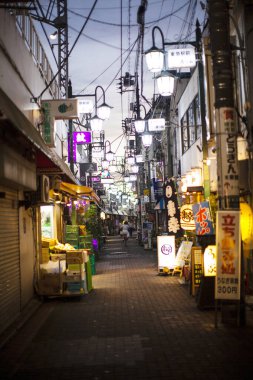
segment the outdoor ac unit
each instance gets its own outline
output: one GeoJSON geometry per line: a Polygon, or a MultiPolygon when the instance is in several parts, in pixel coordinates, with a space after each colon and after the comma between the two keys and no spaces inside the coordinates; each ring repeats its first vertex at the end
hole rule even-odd
{"type": "Polygon", "coordinates": [[[41,202],[45,202],[45,203],[49,202],[49,196],[50,184],[49,177],[44,175],[42,175],[40,179],[41,198],[41,202]]]}

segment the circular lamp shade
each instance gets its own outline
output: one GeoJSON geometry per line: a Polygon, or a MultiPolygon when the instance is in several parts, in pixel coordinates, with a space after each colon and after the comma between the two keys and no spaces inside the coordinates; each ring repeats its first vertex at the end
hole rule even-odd
{"type": "Polygon", "coordinates": [[[114,157],[114,154],[111,150],[109,151],[105,154],[106,158],[106,160],[110,162],[113,161],[114,157]]]}
{"type": "Polygon", "coordinates": [[[102,120],[106,120],[109,119],[110,115],[110,111],[112,107],[111,107],[105,103],[104,103],[97,107],[97,109],[98,117],[102,119],[102,120]]]}
{"type": "Polygon", "coordinates": [[[145,147],[149,147],[152,143],[152,135],[148,133],[144,133],[142,136],[142,142],[144,146],[145,147]]]}
{"type": "Polygon", "coordinates": [[[170,96],[172,95],[174,90],[174,86],[175,78],[167,71],[162,71],[161,75],[157,77],[157,81],[158,91],[160,95],[165,96],[170,96]]]}
{"type": "Polygon", "coordinates": [[[96,115],[90,119],[91,130],[95,132],[101,132],[103,128],[102,129],[103,125],[103,120],[96,115]]]}
{"type": "Polygon", "coordinates": [[[145,52],[146,59],[146,63],[149,71],[154,72],[158,72],[162,71],[164,64],[164,51],[155,47],[152,47],[152,48],[145,52]]]}
{"type": "Polygon", "coordinates": [[[145,129],[145,120],[141,120],[141,119],[139,120],[135,120],[134,123],[135,131],[138,133],[143,133],[145,129]]]}

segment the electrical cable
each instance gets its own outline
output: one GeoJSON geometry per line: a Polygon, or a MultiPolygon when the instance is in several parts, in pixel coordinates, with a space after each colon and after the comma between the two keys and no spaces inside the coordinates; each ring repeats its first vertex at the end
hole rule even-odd
{"type": "Polygon", "coordinates": [[[86,19],[86,20],[74,42],[71,48],[68,52],[66,57],[64,60],[64,61],[56,73],[46,87],[41,93],[38,97],[39,98],[43,97],[42,96],[45,92],[51,85],[60,71],[63,67],[65,63],[69,58],[74,48],[80,37],[82,32],[87,24],[88,20],[89,22],[89,17],[93,12],[95,8],[96,4],[98,0],[94,0],[94,2],[89,14],[89,15],[86,19]]]}

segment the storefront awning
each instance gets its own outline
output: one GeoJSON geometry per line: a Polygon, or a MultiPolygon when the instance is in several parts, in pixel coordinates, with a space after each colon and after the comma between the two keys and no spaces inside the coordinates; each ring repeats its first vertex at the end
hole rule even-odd
{"type": "Polygon", "coordinates": [[[77,196],[88,196],[97,203],[101,202],[100,201],[100,199],[98,196],[94,191],[92,188],[85,186],[78,185],[64,182],[62,182],[60,186],[60,190],[63,192],[70,194],[68,195],[77,196]]]}
{"type": "Polygon", "coordinates": [[[36,165],[39,171],[50,174],[63,174],[67,180],[77,183],[76,178],[70,170],[68,166],[56,153],[53,148],[49,148],[45,143],[43,139],[40,134],[34,126],[3,91],[0,87],[0,113],[3,121],[5,120],[11,124],[21,134],[29,141],[33,144],[36,149],[36,165]]]}

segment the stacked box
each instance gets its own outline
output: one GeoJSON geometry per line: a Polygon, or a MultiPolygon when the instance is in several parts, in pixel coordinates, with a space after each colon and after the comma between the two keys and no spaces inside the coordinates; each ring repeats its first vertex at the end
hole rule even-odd
{"type": "Polygon", "coordinates": [[[84,271],[84,263],[80,264],[68,264],[68,270],[73,272],[77,272],[84,271]]]}
{"type": "Polygon", "coordinates": [[[67,285],[67,290],[71,292],[83,292],[81,291],[85,292],[86,290],[85,282],[83,279],[80,283],[80,281],[76,282],[68,282],[67,285]]]}
{"type": "Polygon", "coordinates": [[[79,247],[79,226],[67,225],[65,231],[65,243],[69,243],[70,244],[76,249],[80,248],[79,247]]]}
{"type": "Polygon", "coordinates": [[[50,255],[49,248],[42,248],[41,258],[40,262],[42,263],[40,264],[44,264],[49,262],[50,255]]]}

